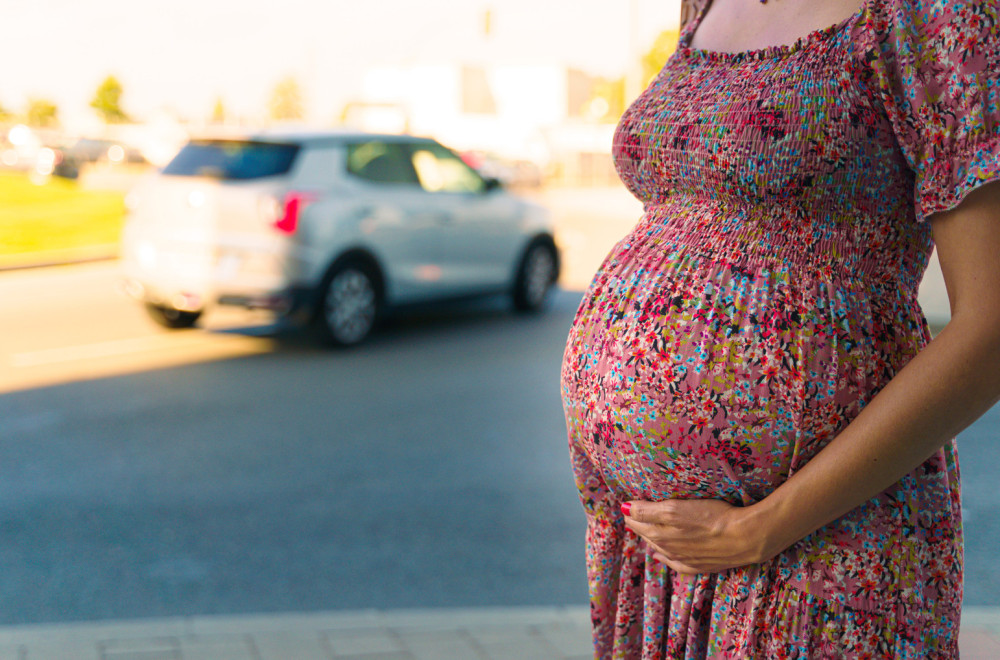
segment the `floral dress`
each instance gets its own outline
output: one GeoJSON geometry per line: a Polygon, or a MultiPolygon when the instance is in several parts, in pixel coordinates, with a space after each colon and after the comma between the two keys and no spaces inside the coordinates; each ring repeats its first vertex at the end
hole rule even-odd
{"type": "Polygon", "coordinates": [[[641,220],[607,255],[576,312],[564,355],[561,381],[573,468],[588,521],[586,546],[595,650],[597,658],[956,658],[962,594],[962,548],[959,471],[953,442],[887,490],[763,564],[695,576],[679,575],[654,559],[637,536],[624,526],[619,504],[629,499],[719,498],[740,506],[760,501],[817,454],[930,339],[916,294],[932,248],[929,215],[956,206],[974,187],[1000,178],[1000,5],[997,0],[867,0],[855,15],[791,44],[732,54],[689,47],[705,8],[683,27],[678,50],[621,119],[612,148],[622,182],[645,204],[641,220]]]}

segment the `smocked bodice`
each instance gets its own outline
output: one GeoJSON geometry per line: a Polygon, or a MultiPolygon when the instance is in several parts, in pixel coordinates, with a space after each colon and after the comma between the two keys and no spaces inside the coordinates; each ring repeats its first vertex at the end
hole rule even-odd
{"type": "Polygon", "coordinates": [[[895,277],[906,288],[916,290],[931,247],[929,228],[916,224],[912,199],[915,177],[893,132],[879,86],[865,52],[867,23],[861,12],[841,24],[810,35],[793,45],[735,54],[700,51],[686,46],[690,31],[683,33],[681,45],[652,83],[622,117],[614,138],[614,159],[623,182],[655,215],[662,206],[672,211],[661,213],[665,231],[681,241],[724,252],[758,245],[761,258],[776,257],[785,262],[810,264],[821,270],[895,277]]]}

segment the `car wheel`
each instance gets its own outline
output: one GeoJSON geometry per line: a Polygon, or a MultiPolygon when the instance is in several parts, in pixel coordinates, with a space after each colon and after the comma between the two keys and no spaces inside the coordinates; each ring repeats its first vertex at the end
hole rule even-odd
{"type": "Polygon", "coordinates": [[[380,300],[375,277],[370,267],[363,263],[351,260],[336,267],[329,275],[321,298],[318,319],[322,331],[329,342],[338,346],[349,346],[361,343],[370,333],[374,327],[380,310],[380,300]]]}
{"type": "Polygon", "coordinates": [[[543,306],[547,293],[555,282],[557,274],[557,263],[555,254],[551,246],[541,241],[531,244],[525,252],[520,263],[512,296],[515,308],[522,311],[537,311],[543,306]]]}
{"type": "Polygon", "coordinates": [[[184,311],[171,307],[150,303],[146,303],[145,308],[150,317],[158,324],[164,327],[172,329],[192,328],[203,313],[200,311],[184,311]]]}

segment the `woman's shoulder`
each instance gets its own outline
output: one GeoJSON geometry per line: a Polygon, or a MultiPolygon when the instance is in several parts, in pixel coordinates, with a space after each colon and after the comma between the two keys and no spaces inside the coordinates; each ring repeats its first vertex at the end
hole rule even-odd
{"type": "Polygon", "coordinates": [[[996,45],[1000,39],[1000,0],[979,1],[975,0],[865,0],[868,11],[869,41],[884,53],[889,53],[905,62],[933,67],[944,60],[957,59],[964,63],[974,61],[982,64],[983,60],[997,61],[996,45]]]}
{"type": "MultiPolygon", "coordinates": [[[[996,29],[998,16],[1000,12],[1000,2],[993,0],[985,2],[978,0],[864,0],[863,4],[871,14],[884,20],[890,26],[904,24],[933,29],[938,29],[957,22],[970,21],[981,23],[981,27],[996,29]]],[[[695,0],[701,2],[705,0],[695,0]]]]}

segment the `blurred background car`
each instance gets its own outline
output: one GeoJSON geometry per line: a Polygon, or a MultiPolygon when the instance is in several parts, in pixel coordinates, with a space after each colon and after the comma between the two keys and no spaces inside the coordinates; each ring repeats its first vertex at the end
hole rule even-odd
{"type": "Polygon", "coordinates": [[[214,304],[269,310],[300,321],[313,320],[331,344],[350,345],[364,341],[384,312],[400,305],[499,292],[507,293],[518,310],[538,310],[559,274],[559,258],[547,209],[506,192],[497,180],[481,176],[453,152],[430,138],[351,132],[253,134],[240,139],[192,139],[165,168],[136,187],[127,199],[129,213],[123,233],[122,256],[127,292],[143,302],[153,319],[169,328],[191,327],[214,304]]]}

